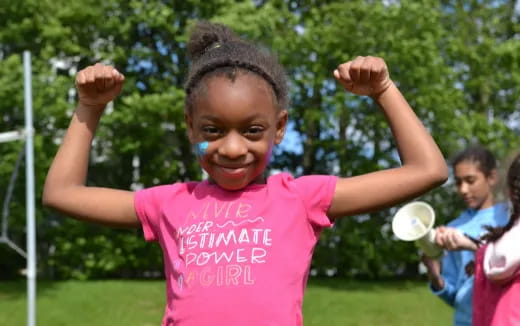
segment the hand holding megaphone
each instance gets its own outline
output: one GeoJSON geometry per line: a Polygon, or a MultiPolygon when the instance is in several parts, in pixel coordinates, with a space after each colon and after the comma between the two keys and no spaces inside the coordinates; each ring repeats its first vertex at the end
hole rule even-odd
{"type": "Polygon", "coordinates": [[[443,253],[443,249],[452,250],[476,250],[478,247],[478,240],[470,238],[469,236],[452,227],[441,226],[434,229],[435,213],[433,209],[429,204],[420,201],[416,201],[408,204],[399,209],[393,218],[392,225],[392,229],[396,237],[405,241],[414,241],[417,246],[421,249],[426,256],[436,259],[441,257],[443,253]]]}
{"type": "Polygon", "coordinates": [[[395,236],[401,240],[408,241],[414,241],[417,246],[421,249],[426,256],[436,259],[441,257],[443,253],[443,249],[437,244],[435,231],[433,227],[435,220],[435,213],[432,207],[428,203],[417,201],[407,204],[399,209],[393,218],[392,225],[392,229],[395,236]]]}
{"type": "Polygon", "coordinates": [[[473,239],[459,230],[452,227],[440,226],[435,229],[435,241],[438,246],[448,250],[474,250],[478,249],[477,242],[478,244],[478,240],[473,239]]]}

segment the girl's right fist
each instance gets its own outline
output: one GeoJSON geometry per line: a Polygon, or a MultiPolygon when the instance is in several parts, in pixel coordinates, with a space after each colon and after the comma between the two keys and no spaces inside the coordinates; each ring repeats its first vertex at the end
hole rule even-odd
{"type": "Polygon", "coordinates": [[[475,250],[477,249],[475,244],[459,230],[452,227],[440,226],[435,229],[435,241],[438,246],[448,250],[475,250]]]}
{"type": "Polygon", "coordinates": [[[112,101],[120,92],[124,81],[124,76],[112,67],[98,63],[81,70],[76,77],[76,87],[78,91],[79,101],[80,104],[85,106],[97,108],[104,108],[108,102],[112,101]]]}

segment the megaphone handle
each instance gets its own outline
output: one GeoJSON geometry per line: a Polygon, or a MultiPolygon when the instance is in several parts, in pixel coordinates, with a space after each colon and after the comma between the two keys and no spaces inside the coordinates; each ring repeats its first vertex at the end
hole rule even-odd
{"type": "Polygon", "coordinates": [[[416,241],[416,242],[422,250],[425,255],[431,258],[436,259],[441,258],[444,252],[442,248],[438,246],[437,245],[435,241],[435,229],[430,229],[430,230],[423,238],[416,241]]]}
{"type": "Polygon", "coordinates": [[[434,244],[436,243],[435,238],[436,233],[435,228],[432,228],[429,232],[429,241],[434,244]]]}

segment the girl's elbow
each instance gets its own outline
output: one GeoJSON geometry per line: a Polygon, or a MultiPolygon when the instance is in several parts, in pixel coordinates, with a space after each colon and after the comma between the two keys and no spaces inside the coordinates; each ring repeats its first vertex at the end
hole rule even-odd
{"type": "Polygon", "coordinates": [[[44,189],[43,193],[42,194],[42,205],[48,208],[56,208],[57,204],[57,199],[58,197],[54,192],[47,189],[44,189]]]}
{"type": "Polygon", "coordinates": [[[448,180],[449,172],[447,167],[444,163],[444,166],[432,166],[425,168],[423,167],[416,171],[418,178],[419,176],[427,184],[429,188],[434,188],[443,184],[448,180]]]}
{"type": "Polygon", "coordinates": [[[67,198],[63,191],[60,191],[60,188],[52,185],[52,184],[47,183],[44,185],[44,189],[42,195],[42,205],[48,208],[55,209],[59,208],[61,202],[66,198],[67,198]]]}
{"type": "Polygon", "coordinates": [[[440,166],[435,169],[431,172],[432,179],[433,181],[432,182],[437,186],[444,184],[447,180],[449,176],[449,172],[448,168],[446,164],[442,164],[442,166],[440,166]]]}

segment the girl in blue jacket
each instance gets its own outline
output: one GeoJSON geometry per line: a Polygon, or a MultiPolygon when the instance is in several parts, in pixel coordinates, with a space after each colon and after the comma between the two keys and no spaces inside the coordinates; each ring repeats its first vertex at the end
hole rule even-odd
{"type": "Polygon", "coordinates": [[[478,246],[465,243],[473,239],[479,239],[486,231],[485,226],[495,227],[506,225],[508,218],[507,206],[502,203],[494,203],[493,188],[498,180],[495,158],[491,152],[479,146],[475,146],[467,149],[457,155],[452,164],[454,172],[457,190],[467,207],[460,216],[446,225],[436,228],[436,243],[447,250],[441,260],[435,260],[423,256],[423,261],[428,270],[431,291],[454,308],[454,326],[472,326],[472,297],[474,277],[473,270],[475,255],[473,250],[461,250],[461,248],[475,248],[478,246]]]}

